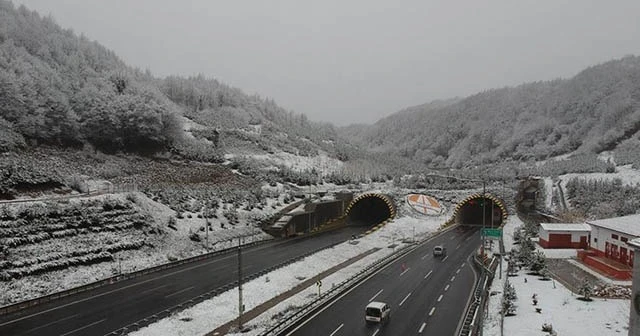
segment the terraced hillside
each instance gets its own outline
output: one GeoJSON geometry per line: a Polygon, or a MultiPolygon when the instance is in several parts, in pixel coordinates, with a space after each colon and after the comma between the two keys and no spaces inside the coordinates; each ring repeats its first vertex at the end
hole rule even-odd
{"type": "Polygon", "coordinates": [[[56,203],[35,203],[14,208],[6,205],[0,209],[0,247],[4,256],[0,264],[0,280],[6,281],[56,270],[63,270],[73,266],[93,264],[114,259],[114,253],[124,250],[139,250],[147,245],[147,235],[159,233],[151,226],[150,218],[136,209],[131,201],[106,198],[102,200],[93,200],[71,201],[66,204],[56,203]]]}

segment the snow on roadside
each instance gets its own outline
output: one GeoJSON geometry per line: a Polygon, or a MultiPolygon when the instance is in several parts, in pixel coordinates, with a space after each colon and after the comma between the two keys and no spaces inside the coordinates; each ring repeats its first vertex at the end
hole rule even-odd
{"type": "MultiPolygon", "coordinates": [[[[527,275],[525,270],[520,271],[517,277],[508,277],[504,266],[501,280],[497,275],[493,282],[490,291],[498,294],[489,297],[488,308],[488,316],[484,321],[483,336],[500,336],[500,304],[506,279],[514,286],[517,297],[515,303],[517,307],[515,316],[504,317],[504,335],[515,336],[535,336],[543,334],[541,330],[543,323],[551,324],[556,332],[561,335],[601,336],[626,334],[628,327],[630,300],[618,299],[605,299],[595,298],[590,302],[580,301],[578,297],[560,283],[553,281],[542,281],[536,276],[527,275]],[[539,301],[537,306],[533,306],[532,297],[535,292],[539,301]],[[535,308],[542,308],[541,312],[537,313],[535,308]]],[[[511,216],[505,225],[503,237],[506,251],[510,251],[513,246],[513,233],[516,227],[523,224],[516,216],[511,216]]],[[[575,252],[567,250],[554,251],[544,250],[545,254],[557,257],[562,257],[575,252]]]]}
{"type": "MultiPolygon", "coordinates": [[[[327,287],[345,280],[368,265],[393,252],[394,248],[388,248],[392,242],[403,245],[402,240],[414,236],[422,238],[435,231],[448,219],[447,215],[435,217],[401,217],[389,223],[379,230],[360,238],[358,244],[343,243],[333,248],[320,252],[247,283],[243,287],[243,299],[247,311],[292,288],[298,284],[350,258],[358,255],[373,248],[380,248],[380,250],[347,267],[342,269],[322,280],[327,287]]],[[[236,288],[170,317],[164,319],[131,334],[136,336],[151,335],[202,335],[236,318],[238,313],[236,288]]],[[[256,335],[273,321],[272,317],[309,302],[315,298],[317,289],[314,285],[290,298],[280,303],[255,319],[244,324],[255,329],[242,335],[256,335]]]]}

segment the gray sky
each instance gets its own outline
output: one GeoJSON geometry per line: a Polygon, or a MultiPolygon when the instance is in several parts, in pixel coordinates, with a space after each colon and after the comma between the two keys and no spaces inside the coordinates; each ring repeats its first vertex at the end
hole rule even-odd
{"type": "Polygon", "coordinates": [[[162,76],[171,74],[192,75],[200,73],[251,93],[273,98],[281,106],[307,115],[310,119],[342,125],[355,122],[372,123],[403,108],[437,99],[469,95],[491,88],[515,85],[526,82],[573,76],[585,67],[630,54],[640,54],[640,1],[636,0],[501,0],[441,1],[427,0],[405,1],[351,0],[184,0],[13,0],[45,15],[51,14],[61,26],[82,33],[113,50],[127,63],[162,76]]]}

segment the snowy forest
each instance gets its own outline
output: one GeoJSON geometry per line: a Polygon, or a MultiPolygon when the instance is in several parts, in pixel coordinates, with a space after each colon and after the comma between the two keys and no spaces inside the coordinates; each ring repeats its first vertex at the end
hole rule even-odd
{"type": "Polygon", "coordinates": [[[411,107],[381,120],[370,127],[359,130],[360,143],[369,144],[368,148],[378,151],[393,151],[433,167],[461,167],[508,160],[522,161],[539,160],[575,152],[598,153],[605,150],[614,150],[618,144],[625,143],[625,161],[638,164],[638,131],[640,127],[640,57],[629,56],[587,68],[572,78],[524,84],[519,86],[488,90],[469,97],[411,107]]]}

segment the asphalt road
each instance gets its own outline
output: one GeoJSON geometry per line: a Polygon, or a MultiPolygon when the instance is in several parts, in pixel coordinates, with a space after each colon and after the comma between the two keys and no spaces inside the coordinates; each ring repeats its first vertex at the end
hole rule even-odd
{"type": "Polygon", "coordinates": [[[436,335],[443,336],[454,335],[462,318],[475,282],[475,274],[471,267],[469,257],[480,245],[480,234],[478,229],[460,228],[442,234],[423,244],[408,254],[398,259],[346,293],[287,335],[306,336],[347,336],[364,335],[369,336],[392,335],[436,335]],[[367,324],[364,319],[365,306],[372,301],[383,301],[391,306],[391,318],[387,324],[367,324]],[[443,243],[447,248],[447,258],[434,257],[432,253],[433,246],[443,243]]]}
{"type": "MultiPolygon", "coordinates": [[[[137,278],[124,281],[25,310],[18,313],[0,317],[0,335],[74,335],[104,335],[130,324],[237,280],[237,253],[229,253],[214,258],[185,265],[137,278]]],[[[304,239],[284,240],[274,241],[242,250],[243,275],[247,276],[310,251],[329,246],[337,242],[348,240],[352,235],[364,231],[365,227],[348,227],[343,229],[304,239]]]]}

